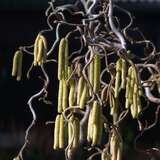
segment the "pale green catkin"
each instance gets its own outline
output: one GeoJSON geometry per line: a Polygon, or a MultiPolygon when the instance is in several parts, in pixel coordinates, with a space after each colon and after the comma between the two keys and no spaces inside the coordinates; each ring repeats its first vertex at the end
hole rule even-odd
{"type": "Polygon", "coordinates": [[[73,106],[75,102],[75,96],[74,98],[75,92],[75,83],[73,79],[70,83],[70,87],[69,96],[69,107],[73,106]]]}
{"type": "Polygon", "coordinates": [[[65,64],[64,69],[64,75],[65,79],[68,79],[69,75],[68,77],[68,62],[69,48],[68,39],[65,38],[66,44],[65,43],[65,48],[64,61],[64,66],[65,64]]]}
{"type": "Polygon", "coordinates": [[[39,34],[38,34],[35,40],[34,47],[34,54],[33,52],[34,56],[34,61],[33,62],[34,66],[37,66],[38,63],[37,63],[38,49],[38,43],[40,36],[39,34]]]}
{"type": "Polygon", "coordinates": [[[54,149],[58,149],[59,147],[59,134],[60,120],[60,115],[57,115],[56,118],[54,132],[54,142],[53,147],[54,149]]]}
{"type": "Polygon", "coordinates": [[[78,81],[77,95],[77,103],[79,106],[81,96],[83,91],[84,85],[84,78],[81,76],[78,81]]]}
{"type": "MultiPolygon", "coordinates": [[[[94,86],[94,58],[93,58],[89,66],[89,80],[93,88],[94,86]]],[[[90,93],[91,95],[91,90],[90,93]]]]}
{"type": "Polygon", "coordinates": [[[88,95],[88,88],[86,83],[85,81],[82,93],[80,99],[79,104],[79,106],[82,110],[85,106],[85,105],[88,95]]]}
{"type": "Polygon", "coordinates": [[[64,118],[62,114],[60,116],[60,120],[59,124],[60,122],[59,131],[59,147],[60,149],[64,148],[64,118]]]}
{"type": "Polygon", "coordinates": [[[42,34],[41,36],[40,34],[38,42],[38,46],[37,61],[38,65],[41,65],[46,62],[47,50],[47,43],[45,38],[42,34]]]}
{"type": "Polygon", "coordinates": [[[63,80],[60,80],[59,82],[59,86],[58,99],[58,113],[62,113],[63,109],[62,105],[63,99],[63,80]]]}
{"type": "Polygon", "coordinates": [[[18,67],[18,61],[20,52],[18,51],[16,51],[13,58],[12,72],[12,76],[16,76],[18,67]]]}
{"type": "Polygon", "coordinates": [[[121,88],[125,89],[126,83],[126,77],[127,67],[126,62],[123,58],[122,60],[122,65],[121,78],[121,88]]]}
{"type": "Polygon", "coordinates": [[[117,98],[119,94],[120,82],[121,72],[119,71],[117,71],[115,81],[115,98],[117,98]]]}
{"type": "Polygon", "coordinates": [[[37,60],[36,60],[39,66],[40,64],[41,66],[41,62],[43,57],[43,46],[44,48],[43,44],[43,40],[40,38],[39,37],[38,43],[38,47],[37,60]]]}
{"type": "Polygon", "coordinates": [[[116,63],[116,71],[115,84],[115,98],[117,98],[119,94],[120,85],[121,81],[121,77],[122,63],[122,59],[118,59],[116,63]]]}
{"type": "Polygon", "coordinates": [[[22,74],[22,63],[23,57],[23,53],[21,51],[21,54],[19,56],[18,65],[17,76],[16,80],[19,81],[21,80],[22,74]]]}
{"type": "Polygon", "coordinates": [[[63,112],[68,106],[68,88],[66,80],[63,80],[63,95],[62,104],[63,112]]]}
{"type": "Polygon", "coordinates": [[[59,45],[58,61],[58,80],[62,80],[62,79],[64,76],[65,69],[65,65],[64,62],[65,64],[64,60],[65,56],[64,58],[65,55],[66,41],[64,38],[62,38],[59,45]]]}
{"type": "Polygon", "coordinates": [[[22,74],[22,65],[23,53],[22,52],[18,50],[19,51],[16,51],[13,59],[12,74],[12,76],[16,76],[16,80],[18,81],[21,80],[22,74]]]}
{"type": "Polygon", "coordinates": [[[96,54],[94,58],[94,85],[93,90],[95,93],[99,93],[98,92],[100,88],[100,78],[101,66],[100,55],[96,54]]]}

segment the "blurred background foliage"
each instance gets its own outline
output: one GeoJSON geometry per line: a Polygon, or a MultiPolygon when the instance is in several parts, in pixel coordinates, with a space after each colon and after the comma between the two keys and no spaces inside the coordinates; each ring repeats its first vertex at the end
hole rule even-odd
{"type": "MultiPolygon", "coordinates": [[[[34,69],[31,73],[32,77],[29,81],[24,74],[23,76],[23,80],[18,83],[11,76],[12,59],[15,50],[20,46],[33,44],[35,38],[39,31],[47,27],[44,13],[48,3],[47,0],[0,0],[0,103],[1,110],[0,111],[0,160],[8,160],[13,158],[17,153],[23,143],[24,139],[25,130],[29,124],[32,118],[29,110],[27,104],[29,97],[40,89],[42,81],[36,77],[40,75],[40,74],[38,69],[34,69]]],[[[56,114],[57,94],[56,65],[48,65],[48,70],[52,81],[51,81],[49,93],[49,99],[52,100],[53,104],[48,106],[38,101],[34,102],[34,107],[38,117],[36,125],[32,131],[30,136],[31,142],[25,153],[26,159],[37,160],[51,159],[54,160],[61,156],[64,151],[53,152],[52,148],[53,136],[53,125],[45,126],[45,121],[54,120],[56,114]]],[[[155,0],[147,0],[149,1],[141,0],[133,0],[129,1],[125,0],[122,1],[116,0],[119,5],[131,11],[132,15],[135,17],[134,22],[144,34],[146,38],[151,40],[159,50],[160,48],[160,2],[155,0]]],[[[133,142],[134,138],[137,134],[137,124],[128,117],[126,123],[123,128],[125,143],[125,153],[124,160],[140,159],[151,160],[160,159],[159,155],[154,154],[150,157],[146,157],[144,154],[136,152],[133,148],[133,142]]],[[[160,137],[159,139],[160,130],[157,123],[157,126],[143,135],[138,144],[143,149],[148,147],[159,146],[160,144],[160,137]]],[[[152,121],[154,117],[154,106],[144,112],[143,118],[152,121]]],[[[25,55],[25,59],[23,69],[25,73],[26,73],[32,60],[32,57],[25,55]]],[[[126,18],[119,12],[120,24],[126,23],[126,18]]],[[[86,155],[81,155],[78,159],[85,159],[86,155]]],[[[64,0],[57,0],[57,3],[63,4],[64,0]]],[[[65,0],[66,4],[70,0],[65,0]]],[[[54,40],[54,35],[50,35],[54,40]]],[[[138,50],[137,50],[136,54],[140,54],[138,50]]],[[[64,157],[60,158],[64,160],[64,157]]]]}

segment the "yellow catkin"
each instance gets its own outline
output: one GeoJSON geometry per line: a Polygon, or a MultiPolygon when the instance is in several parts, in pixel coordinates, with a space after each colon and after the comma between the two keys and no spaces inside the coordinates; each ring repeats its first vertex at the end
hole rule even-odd
{"type": "Polygon", "coordinates": [[[135,80],[133,68],[131,65],[131,73],[130,74],[132,75],[128,75],[131,77],[129,90],[128,97],[129,103],[132,104],[133,102],[133,94],[134,88],[135,80]]]}
{"type": "Polygon", "coordinates": [[[81,96],[83,91],[84,83],[84,78],[81,76],[78,81],[77,95],[77,103],[79,106],[81,96]]]}
{"type": "Polygon", "coordinates": [[[12,159],[14,160],[21,160],[19,156],[18,156],[14,158],[12,159]]]}
{"type": "Polygon", "coordinates": [[[126,90],[125,94],[125,98],[127,98],[128,100],[129,96],[130,83],[131,80],[130,77],[127,77],[126,90]]]}
{"type": "Polygon", "coordinates": [[[37,61],[38,65],[40,65],[46,62],[47,50],[47,43],[45,37],[42,35],[39,36],[38,44],[38,48],[37,61]]]}
{"type": "MultiPolygon", "coordinates": [[[[75,82],[73,78],[72,77],[69,81],[69,107],[73,106],[75,102],[75,82]]],[[[73,66],[68,66],[68,79],[71,75],[73,70],[72,67],[73,66]]]]}
{"type": "Polygon", "coordinates": [[[116,65],[116,71],[115,84],[115,93],[114,91],[115,95],[115,98],[117,98],[119,94],[120,85],[121,81],[121,77],[122,65],[122,59],[121,58],[117,60],[116,65]]]}
{"type": "Polygon", "coordinates": [[[53,147],[54,149],[58,149],[59,147],[59,134],[60,120],[60,115],[57,115],[56,118],[54,132],[54,143],[53,147]]]}
{"type": "Polygon", "coordinates": [[[59,45],[58,61],[58,80],[62,80],[62,79],[64,75],[65,67],[64,68],[65,64],[64,66],[65,51],[66,41],[64,38],[62,38],[59,45]]]}
{"type": "Polygon", "coordinates": [[[21,80],[22,72],[22,63],[23,53],[22,52],[18,50],[18,51],[15,52],[13,60],[12,72],[12,76],[16,76],[17,81],[21,80]]]}
{"type": "Polygon", "coordinates": [[[110,101],[111,105],[110,110],[110,115],[113,115],[116,111],[116,104],[115,99],[113,95],[113,94],[110,95],[110,99],[111,103],[110,101]]]}
{"type": "Polygon", "coordinates": [[[121,72],[119,71],[117,71],[115,81],[115,98],[117,98],[119,94],[120,82],[121,72]]]}
{"type": "Polygon", "coordinates": [[[64,118],[62,114],[60,116],[60,120],[59,124],[60,122],[59,131],[59,147],[60,149],[64,148],[64,118]]]}
{"type": "Polygon", "coordinates": [[[93,110],[91,110],[89,116],[88,122],[87,133],[87,141],[90,142],[92,141],[92,136],[93,138],[92,134],[93,134],[92,130],[93,126],[92,127],[93,122],[92,124],[92,119],[93,115],[92,117],[93,110]]]}
{"type": "MultiPolygon", "coordinates": [[[[89,66],[89,80],[93,88],[94,86],[94,58],[93,58],[89,66]]],[[[90,93],[91,95],[91,90],[90,93]]]]}
{"type": "Polygon", "coordinates": [[[117,160],[122,160],[122,152],[123,146],[121,142],[120,141],[117,151],[117,160]]]}
{"type": "Polygon", "coordinates": [[[97,145],[98,136],[98,132],[99,132],[97,124],[93,124],[92,128],[93,126],[92,133],[93,131],[92,135],[93,134],[92,138],[92,142],[91,146],[93,146],[97,145]]]}
{"type": "Polygon", "coordinates": [[[134,107],[130,110],[134,109],[133,110],[131,113],[133,118],[137,118],[138,114],[138,110],[137,97],[137,93],[134,93],[133,96],[133,106],[131,107],[134,107]]]}
{"type": "Polygon", "coordinates": [[[62,105],[63,99],[63,80],[60,80],[59,82],[59,86],[58,99],[58,113],[62,113],[63,109],[62,105]]]}
{"type": "Polygon", "coordinates": [[[123,58],[122,60],[122,65],[121,78],[121,88],[125,89],[126,85],[126,75],[127,69],[126,62],[123,58]]]}
{"type": "Polygon", "coordinates": [[[75,83],[73,79],[70,83],[70,87],[69,96],[69,107],[73,106],[75,102],[75,96],[74,98],[75,92],[75,83]]]}
{"type": "Polygon", "coordinates": [[[18,63],[18,67],[16,80],[19,81],[21,80],[22,74],[22,64],[23,54],[24,53],[20,52],[21,54],[19,56],[18,63]]]}
{"type": "Polygon", "coordinates": [[[98,93],[98,92],[100,88],[100,76],[101,66],[100,55],[96,54],[94,58],[94,87],[93,88],[94,92],[98,93]]]}
{"type": "Polygon", "coordinates": [[[16,76],[18,67],[18,58],[20,53],[18,52],[20,51],[16,51],[13,58],[12,72],[12,76],[16,76]]]}
{"type": "Polygon", "coordinates": [[[92,123],[97,123],[97,121],[99,121],[101,114],[100,116],[101,112],[101,108],[99,107],[101,107],[98,102],[99,101],[94,101],[93,103],[92,112],[93,120],[92,118],[92,123]]]}
{"type": "Polygon", "coordinates": [[[33,61],[34,66],[37,66],[38,63],[37,63],[38,49],[38,43],[40,36],[39,34],[38,34],[35,40],[34,47],[34,63],[33,61]]]}
{"type": "Polygon", "coordinates": [[[39,66],[40,64],[41,66],[41,62],[43,57],[43,50],[44,52],[43,46],[44,48],[43,44],[43,40],[40,38],[39,37],[38,44],[38,49],[37,60],[36,60],[39,66]]]}
{"type": "Polygon", "coordinates": [[[133,106],[135,105],[131,104],[130,108],[131,114],[133,119],[138,118],[136,117],[137,115],[137,108],[133,106]]]}
{"type": "Polygon", "coordinates": [[[62,104],[63,112],[68,106],[68,88],[66,80],[63,80],[63,99],[62,104]]]}
{"type": "Polygon", "coordinates": [[[79,106],[82,110],[85,106],[85,105],[88,95],[88,90],[87,85],[88,84],[84,83],[83,91],[82,92],[79,103],[79,106]]]}
{"type": "Polygon", "coordinates": [[[65,48],[64,63],[65,67],[64,65],[64,73],[65,79],[68,79],[68,60],[69,50],[68,39],[65,39],[66,43],[65,48]]]}
{"type": "Polygon", "coordinates": [[[98,101],[94,101],[93,104],[91,118],[91,123],[90,121],[92,129],[92,133],[89,133],[92,135],[90,135],[92,143],[91,145],[94,146],[100,144],[102,135],[102,115],[101,117],[102,113],[101,107],[98,103],[98,101]]]}
{"type": "Polygon", "coordinates": [[[110,142],[110,153],[112,158],[110,159],[115,160],[117,160],[117,151],[118,147],[117,140],[117,136],[115,132],[115,130],[112,134],[110,142]]]}
{"type": "Polygon", "coordinates": [[[126,86],[126,90],[125,97],[128,98],[129,96],[130,89],[131,81],[132,68],[131,66],[128,70],[127,82],[126,86]]]}
{"type": "Polygon", "coordinates": [[[75,118],[73,122],[74,130],[74,134],[73,147],[74,148],[78,147],[79,143],[79,137],[80,127],[80,123],[78,118],[75,118]]]}

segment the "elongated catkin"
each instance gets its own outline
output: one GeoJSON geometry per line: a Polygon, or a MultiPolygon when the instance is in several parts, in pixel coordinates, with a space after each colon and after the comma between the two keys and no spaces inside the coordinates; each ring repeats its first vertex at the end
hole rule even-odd
{"type": "Polygon", "coordinates": [[[101,68],[100,55],[96,54],[94,58],[94,89],[93,87],[94,92],[98,93],[98,92],[100,88],[100,76],[101,68]]]}
{"type": "Polygon", "coordinates": [[[63,112],[68,106],[68,88],[66,80],[63,80],[63,99],[62,104],[63,112]]]}
{"type": "Polygon", "coordinates": [[[60,149],[64,148],[64,118],[62,114],[60,116],[60,120],[59,124],[60,122],[59,127],[59,147],[60,149]]]}
{"type": "Polygon", "coordinates": [[[122,60],[122,64],[121,77],[121,88],[125,89],[126,85],[126,77],[127,69],[126,62],[123,58],[122,60]]]}
{"type": "Polygon", "coordinates": [[[70,85],[69,98],[69,107],[73,106],[75,102],[75,96],[74,98],[75,92],[75,84],[74,80],[71,80],[70,85]]]}
{"type": "Polygon", "coordinates": [[[12,76],[16,76],[17,81],[21,80],[22,72],[22,63],[23,53],[22,52],[18,50],[18,51],[15,52],[13,60],[12,72],[12,76]]]}
{"type": "Polygon", "coordinates": [[[56,118],[54,132],[54,143],[53,147],[54,149],[58,149],[59,147],[59,134],[60,120],[60,115],[57,115],[56,118]]]}
{"type": "Polygon", "coordinates": [[[66,40],[63,38],[62,38],[59,45],[58,61],[58,80],[62,80],[62,79],[64,76],[65,69],[64,64],[64,60],[65,56],[64,58],[65,54],[66,40]]]}
{"type": "Polygon", "coordinates": [[[62,105],[63,101],[63,80],[60,80],[59,82],[59,86],[58,99],[58,113],[62,113],[63,109],[62,105]]]}
{"type": "Polygon", "coordinates": [[[47,43],[45,37],[42,35],[39,36],[38,44],[38,48],[37,61],[38,65],[40,65],[46,62],[47,52],[47,43]]]}
{"type": "Polygon", "coordinates": [[[115,84],[115,98],[117,98],[119,94],[120,85],[121,81],[121,77],[122,63],[122,59],[118,59],[116,63],[116,71],[115,84]]]}
{"type": "Polygon", "coordinates": [[[69,48],[68,39],[65,38],[66,43],[65,44],[65,48],[64,61],[64,66],[65,64],[64,69],[64,75],[65,79],[68,79],[68,62],[69,48]]]}
{"type": "Polygon", "coordinates": [[[35,40],[34,47],[34,61],[33,62],[34,66],[37,66],[38,63],[37,63],[38,49],[38,43],[40,36],[39,34],[38,34],[35,40]]]}
{"type": "Polygon", "coordinates": [[[83,91],[84,85],[84,78],[81,76],[78,81],[77,95],[77,103],[79,106],[81,96],[83,91]]]}
{"type": "Polygon", "coordinates": [[[19,81],[21,80],[22,74],[22,66],[23,54],[24,53],[20,52],[18,62],[18,67],[16,80],[19,81]]]}
{"type": "Polygon", "coordinates": [[[93,117],[92,112],[93,114],[93,110],[91,109],[89,116],[87,130],[87,141],[90,142],[92,141],[93,133],[93,122],[92,121],[93,117]]]}
{"type": "Polygon", "coordinates": [[[86,83],[85,81],[82,93],[80,99],[79,104],[79,106],[82,110],[85,106],[85,105],[88,95],[88,88],[86,83]]]}

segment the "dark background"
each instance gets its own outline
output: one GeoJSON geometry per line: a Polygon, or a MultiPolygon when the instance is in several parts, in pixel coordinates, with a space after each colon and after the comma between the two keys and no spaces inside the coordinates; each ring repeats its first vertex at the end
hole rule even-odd
{"type": "MultiPolygon", "coordinates": [[[[12,60],[14,53],[17,49],[20,46],[33,44],[36,36],[40,30],[47,28],[45,16],[44,12],[47,7],[47,0],[1,0],[0,3],[0,103],[0,160],[5,160],[12,159],[18,152],[24,141],[25,130],[31,121],[32,117],[28,107],[27,102],[30,96],[39,91],[42,84],[42,81],[37,77],[41,74],[35,68],[31,73],[32,77],[28,81],[24,73],[21,82],[17,82],[14,78],[11,77],[12,60]]],[[[25,153],[27,159],[31,159],[33,160],[38,159],[55,160],[61,152],[53,152],[52,148],[53,138],[53,125],[45,126],[45,121],[55,119],[56,111],[57,95],[56,64],[50,64],[46,68],[50,75],[53,84],[51,84],[49,92],[49,99],[54,103],[51,105],[45,105],[41,102],[34,100],[33,104],[37,114],[37,124],[33,129],[30,137],[32,141],[25,153]]],[[[130,2],[118,2],[119,5],[131,11],[132,15],[134,15],[136,24],[148,39],[150,39],[156,45],[157,49],[160,49],[160,2],[156,1],[134,1],[130,2]]],[[[138,153],[133,150],[133,140],[136,133],[136,122],[133,122],[129,125],[128,123],[128,131],[126,128],[126,134],[129,138],[128,146],[126,145],[125,155],[132,155],[129,159],[142,159],[143,156],[147,159],[143,154],[138,153]]],[[[139,142],[141,147],[145,148],[149,146],[159,146],[160,139],[159,136],[160,130],[157,123],[157,126],[151,131],[147,132],[143,139],[139,142]]],[[[28,55],[24,55],[25,60],[23,68],[23,72],[26,73],[33,59],[28,55]]],[[[149,117],[154,117],[154,113],[155,109],[146,110],[145,118],[152,119],[149,117]]],[[[121,23],[125,22],[125,20],[121,14],[120,16],[122,19],[121,23]]],[[[153,155],[154,158],[160,159],[159,155],[153,155]]],[[[152,159],[149,156],[148,159],[152,159]]]]}

